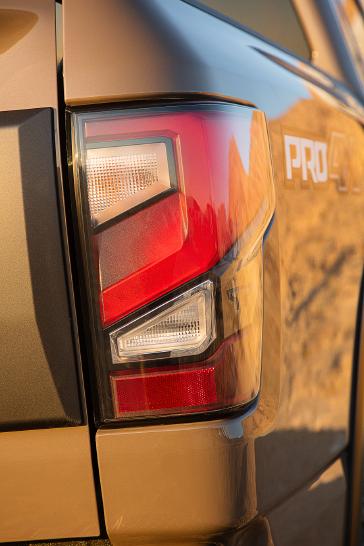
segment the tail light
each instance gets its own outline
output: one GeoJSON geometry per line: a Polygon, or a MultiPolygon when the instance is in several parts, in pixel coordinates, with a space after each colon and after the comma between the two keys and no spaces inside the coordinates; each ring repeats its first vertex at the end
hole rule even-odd
{"type": "Polygon", "coordinates": [[[100,420],[104,422],[192,414],[206,414],[238,408],[250,402],[259,392],[263,306],[262,297],[262,250],[263,238],[273,214],[274,196],[269,149],[264,115],[255,109],[226,103],[206,102],[122,110],[80,111],[71,113],[73,175],[76,206],[83,250],[83,267],[92,327],[89,341],[95,358],[100,420]]]}

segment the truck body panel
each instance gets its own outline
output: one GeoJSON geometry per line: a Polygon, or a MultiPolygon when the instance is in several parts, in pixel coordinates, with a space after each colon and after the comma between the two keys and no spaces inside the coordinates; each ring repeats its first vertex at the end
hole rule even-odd
{"type": "MultiPolygon", "coordinates": [[[[17,158],[6,170],[1,190],[14,210],[3,217],[4,261],[12,267],[3,271],[3,356],[8,379],[4,382],[4,431],[0,435],[0,474],[5,484],[0,503],[6,502],[0,521],[0,541],[11,541],[98,535],[99,530],[94,482],[100,477],[103,515],[112,544],[273,544],[281,546],[314,543],[342,546],[349,491],[345,466],[352,424],[352,379],[355,375],[354,352],[364,253],[364,159],[363,106],[345,84],[237,24],[227,21],[192,1],[134,0],[63,0],[63,71],[59,71],[57,99],[56,45],[53,2],[15,2],[1,2],[0,21],[16,6],[18,21],[0,53],[4,94],[0,101],[0,129],[4,135],[0,158],[17,158]],[[57,122],[64,109],[91,108],[173,104],[191,99],[231,102],[255,107],[266,115],[276,193],[275,219],[264,242],[264,312],[262,372],[260,394],[247,412],[212,420],[117,427],[91,427],[91,452],[77,328],[84,333],[82,353],[84,369],[92,368],[91,352],[85,351],[89,329],[79,297],[75,313],[74,294],[81,289],[72,279],[71,269],[80,267],[75,244],[68,248],[67,237],[77,239],[76,224],[68,223],[71,181],[61,175],[66,173],[65,127],[57,122]],[[51,164],[51,176],[41,178],[39,210],[47,208],[54,239],[40,240],[35,247],[47,256],[47,242],[55,254],[47,271],[40,261],[31,268],[31,237],[25,228],[27,192],[34,189],[43,150],[51,164]],[[13,355],[20,320],[7,321],[14,302],[6,290],[10,280],[29,304],[25,323],[31,323],[36,336],[13,355]],[[44,276],[58,282],[58,312],[63,304],[63,319],[55,325],[50,307],[37,308],[37,302],[55,301],[44,276]],[[35,366],[27,368],[29,388],[21,405],[15,387],[24,377],[22,366],[29,351],[35,366]],[[37,510],[31,511],[32,492],[38,482],[37,510]],[[41,136],[22,140],[22,127],[41,136]],[[19,234],[14,246],[8,245],[9,233],[19,234]],[[16,457],[23,440],[30,448],[16,457]],[[16,66],[17,79],[9,74],[9,66],[16,66]],[[53,502],[60,519],[48,510],[53,502]],[[29,66],[25,56],[26,47],[33,62],[29,66]],[[44,461],[44,472],[39,473],[39,460],[44,461]]],[[[91,385],[86,386],[87,407],[92,411],[91,385]]],[[[18,310],[27,307],[18,299],[18,310]]]]}
{"type": "Polygon", "coordinates": [[[61,191],[58,131],[58,105],[55,24],[55,3],[49,0],[32,2],[16,0],[0,2],[1,43],[0,48],[0,119],[1,203],[2,207],[0,244],[1,250],[0,285],[1,300],[0,323],[0,482],[0,542],[23,541],[99,535],[99,526],[89,434],[74,319],[64,212],[64,203],[61,191]]]}
{"type": "MultiPolygon", "coordinates": [[[[196,450],[188,440],[162,461],[148,458],[141,472],[143,453],[170,452],[157,438],[193,434],[194,425],[179,425],[148,429],[99,431],[97,443],[107,525],[115,541],[137,539],[139,527],[151,542],[183,533],[184,501],[176,495],[174,475],[183,476],[184,487],[198,488],[202,495],[190,494],[199,504],[193,505],[196,513],[207,511],[206,496],[215,474],[214,505],[209,528],[187,517],[185,531],[191,538],[237,527],[257,514],[267,513],[316,477],[343,453],[348,444],[352,365],[358,300],[363,264],[363,154],[362,107],[347,90],[322,72],[239,28],[184,2],[168,3],[160,1],[108,2],[107,8],[97,3],[65,0],[64,58],[65,100],[68,105],[146,100],[155,101],[195,96],[220,98],[256,106],[267,115],[277,196],[277,204],[274,225],[265,243],[265,313],[262,387],[257,407],[250,416],[244,416],[239,426],[239,440],[220,437],[215,430],[224,429],[224,422],[203,425],[198,442],[205,433],[211,465],[218,465],[219,471],[204,467],[206,476],[191,462],[196,450]],[[229,457],[223,455],[224,450],[210,447],[209,438],[216,436],[229,446],[229,457]],[[125,471],[133,484],[142,474],[141,489],[135,487],[135,506],[132,487],[123,487],[125,471]],[[177,517],[164,522],[158,511],[165,503],[177,517]],[[113,451],[128,461],[127,469],[116,468],[113,451]],[[235,470],[232,483],[225,474],[226,459],[235,470]],[[312,159],[319,148],[325,151],[321,161],[312,159]],[[144,499],[135,515],[143,483],[144,499]],[[222,518],[219,522],[214,511],[217,505],[222,518]]],[[[342,506],[345,498],[345,486],[339,486],[342,506]]],[[[278,544],[282,530],[276,527],[274,533],[278,544]]]]}

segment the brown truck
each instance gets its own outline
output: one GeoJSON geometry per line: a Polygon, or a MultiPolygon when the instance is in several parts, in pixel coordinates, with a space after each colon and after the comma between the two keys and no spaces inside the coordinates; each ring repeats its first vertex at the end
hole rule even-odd
{"type": "Polygon", "coordinates": [[[361,0],[204,0],[0,0],[0,542],[27,543],[42,541],[109,539],[113,545],[342,546],[359,544],[363,445],[364,368],[362,338],[364,239],[364,12],[361,0]]]}

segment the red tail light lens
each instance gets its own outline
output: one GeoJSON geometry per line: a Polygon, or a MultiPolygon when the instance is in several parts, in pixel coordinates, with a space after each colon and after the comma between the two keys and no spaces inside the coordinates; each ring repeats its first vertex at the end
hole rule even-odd
{"type": "Polygon", "coordinates": [[[257,110],[232,104],[205,103],[118,111],[72,113],[74,174],[78,218],[84,241],[84,261],[88,284],[94,287],[89,300],[95,325],[94,350],[99,355],[97,364],[102,420],[121,419],[213,411],[239,406],[251,400],[259,390],[262,313],[262,240],[273,213],[274,196],[268,143],[264,115],[257,110]]]}
{"type": "Polygon", "coordinates": [[[146,374],[138,374],[128,375],[117,372],[111,376],[114,389],[115,409],[116,415],[121,417],[127,414],[133,414],[141,412],[151,412],[165,410],[183,411],[187,412],[192,408],[198,408],[216,405],[217,399],[215,375],[215,369],[211,366],[196,369],[170,370],[157,369],[146,374]]]}

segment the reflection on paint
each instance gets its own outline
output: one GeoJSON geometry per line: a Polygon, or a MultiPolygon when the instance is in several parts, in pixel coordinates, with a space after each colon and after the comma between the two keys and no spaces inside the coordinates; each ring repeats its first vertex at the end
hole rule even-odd
{"type": "Polygon", "coordinates": [[[34,13],[28,11],[7,9],[0,9],[0,55],[4,53],[15,45],[29,33],[36,23],[39,17],[34,13]]]}

